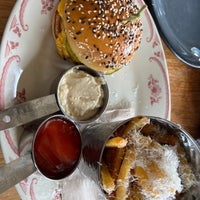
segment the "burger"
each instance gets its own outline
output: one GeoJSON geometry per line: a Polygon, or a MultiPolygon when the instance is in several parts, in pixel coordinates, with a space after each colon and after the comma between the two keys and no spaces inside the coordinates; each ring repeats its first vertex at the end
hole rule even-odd
{"type": "Polygon", "coordinates": [[[112,73],[127,65],[133,57],[141,42],[142,30],[142,24],[139,16],[146,6],[143,6],[140,10],[132,0],[60,0],[53,18],[53,32],[58,53],[62,58],[66,59],[70,58],[77,63],[82,63],[95,70],[108,74],[112,73]]]}

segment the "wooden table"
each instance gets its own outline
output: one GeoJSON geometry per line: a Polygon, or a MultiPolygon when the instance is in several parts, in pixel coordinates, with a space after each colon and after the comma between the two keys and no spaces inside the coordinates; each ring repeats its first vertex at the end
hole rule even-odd
{"type": "MultiPolygon", "coordinates": [[[[163,44],[166,57],[169,73],[171,92],[171,121],[182,125],[182,127],[186,130],[195,138],[200,138],[200,69],[192,68],[183,63],[174,56],[164,43],[163,44]]],[[[0,3],[0,41],[2,36],[7,20],[10,14],[12,8],[16,1],[14,0],[1,0],[0,3]]],[[[6,199],[7,200],[16,200],[20,199],[15,189],[16,188],[12,188],[0,195],[0,200],[6,199]]],[[[4,165],[3,155],[0,150],[0,166],[4,165]]]]}

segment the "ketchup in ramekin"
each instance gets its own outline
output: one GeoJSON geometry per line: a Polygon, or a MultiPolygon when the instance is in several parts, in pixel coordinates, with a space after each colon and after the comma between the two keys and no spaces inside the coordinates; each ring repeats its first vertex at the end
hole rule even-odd
{"type": "Polygon", "coordinates": [[[72,173],[78,164],[80,159],[81,151],[81,137],[78,129],[74,123],[61,115],[56,115],[49,118],[40,125],[34,139],[33,146],[33,157],[36,166],[41,173],[45,176],[50,179],[56,180],[64,178],[72,173]]]}

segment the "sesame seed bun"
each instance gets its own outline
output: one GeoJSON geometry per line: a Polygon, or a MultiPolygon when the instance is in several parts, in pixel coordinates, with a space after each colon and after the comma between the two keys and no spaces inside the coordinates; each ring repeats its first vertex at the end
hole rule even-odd
{"type": "Polygon", "coordinates": [[[108,74],[116,71],[127,64],[132,59],[135,52],[138,48],[141,42],[142,28],[142,24],[139,17],[134,20],[133,22],[130,20],[131,16],[138,13],[138,9],[132,0],[120,0],[116,1],[110,0],[71,0],[73,1],[60,0],[53,22],[53,30],[59,55],[64,58],[71,57],[74,61],[82,63],[91,68],[108,74]]]}

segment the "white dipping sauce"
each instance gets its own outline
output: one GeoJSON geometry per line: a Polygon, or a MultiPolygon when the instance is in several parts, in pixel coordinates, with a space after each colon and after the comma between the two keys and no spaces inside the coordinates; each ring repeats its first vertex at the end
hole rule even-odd
{"type": "Polygon", "coordinates": [[[77,120],[86,120],[92,117],[97,113],[98,109],[102,106],[103,102],[103,98],[102,79],[99,77],[95,77],[81,70],[73,68],[66,72],[63,76],[59,84],[58,89],[58,97],[59,103],[64,112],[69,116],[77,120]]]}

